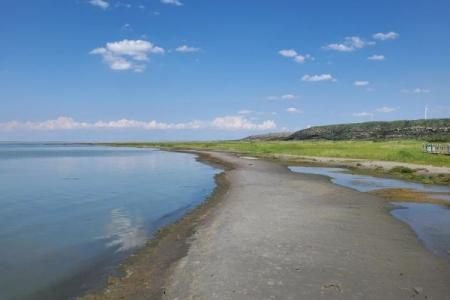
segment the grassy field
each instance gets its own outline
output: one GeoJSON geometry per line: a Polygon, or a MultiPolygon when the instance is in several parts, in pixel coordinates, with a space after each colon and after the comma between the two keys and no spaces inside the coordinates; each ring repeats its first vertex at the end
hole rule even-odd
{"type": "Polygon", "coordinates": [[[400,140],[398,141],[382,141],[378,142],[366,141],[231,141],[209,142],[185,142],[163,143],[146,143],[126,144],[136,146],[149,146],[173,148],[207,149],[222,150],[244,153],[249,155],[260,156],[267,156],[279,154],[283,154],[305,156],[313,156],[347,158],[354,158],[401,162],[450,167],[450,156],[426,154],[422,152],[423,141],[400,140]]]}

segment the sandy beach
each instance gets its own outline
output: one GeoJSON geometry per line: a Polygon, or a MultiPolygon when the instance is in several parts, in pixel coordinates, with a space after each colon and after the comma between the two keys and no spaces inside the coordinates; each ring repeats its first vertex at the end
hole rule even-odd
{"type": "Polygon", "coordinates": [[[127,261],[122,268],[124,277],[110,279],[107,286],[101,293],[85,296],[86,299],[411,299],[446,299],[450,293],[450,263],[426,250],[407,225],[390,216],[388,203],[373,195],[334,185],[326,177],[292,173],[283,164],[257,159],[241,158],[233,154],[213,152],[200,152],[200,160],[225,166],[226,171],[217,177],[218,186],[213,196],[209,200],[180,221],[166,228],[151,242],[127,261]]]}

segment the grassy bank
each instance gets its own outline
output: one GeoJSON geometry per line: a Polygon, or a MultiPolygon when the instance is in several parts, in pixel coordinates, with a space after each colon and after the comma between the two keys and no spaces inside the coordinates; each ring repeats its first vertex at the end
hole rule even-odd
{"type": "Polygon", "coordinates": [[[366,141],[231,141],[209,142],[184,142],[162,143],[134,143],[125,145],[140,146],[148,146],[163,147],[177,149],[187,148],[192,149],[202,149],[223,150],[243,153],[255,156],[288,155],[329,157],[346,158],[352,158],[411,163],[429,165],[450,167],[450,156],[426,154],[422,152],[423,141],[400,140],[398,141],[382,141],[378,142],[366,141]]]}

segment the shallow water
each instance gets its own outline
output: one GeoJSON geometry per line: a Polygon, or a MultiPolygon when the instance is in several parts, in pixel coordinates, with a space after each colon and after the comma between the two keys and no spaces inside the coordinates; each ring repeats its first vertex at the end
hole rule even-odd
{"type": "Polygon", "coordinates": [[[349,170],[342,168],[312,167],[299,167],[295,166],[289,168],[291,171],[302,173],[323,175],[330,177],[333,183],[351,188],[363,192],[367,192],[379,189],[392,188],[399,188],[410,189],[425,192],[450,192],[450,187],[447,186],[423,184],[412,182],[396,179],[375,177],[371,176],[354,174],[349,173],[349,170]]]}
{"type": "MultiPolygon", "coordinates": [[[[431,252],[450,260],[450,209],[446,206],[424,203],[412,203],[402,202],[400,203],[393,203],[396,207],[390,212],[393,216],[408,224],[414,230],[418,237],[431,252]]],[[[450,187],[446,186],[432,185],[427,185],[395,179],[374,177],[349,173],[349,170],[341,168],[311,167],[300,167],[294,166],[288,168],[294,172],[322,175],[330,177],[333,183],[357,190],[361,192],[370,192],[378,189],[393,188],[399,188],[410,189],[425,192],[450,192],[450,187]]],[[[433,195],[433,198],[438,198],[450,201],[448,195],[433,195]]]]}
{"type": "Polygon", "coordinates": [[[398,208],[391,211],[391,214],[397,218],[409,224],[426,246],[429,249],[436,254],[446,258],[450,261],[450,210],[448,207],[439,205],[418,203],[404,203],[394,203],[398,208]]]}
{"type": "Polygon", "coordinates": [[[148,149],[76,146],[39,145],[0,145],[0,299],[65,299],[94,286],[112,270],[114,266],[132,251],[141,246],[159,227],[172,221],[197,205],[211,193],[215,185],[213,176],[221,171],[195,161],[195,156],[188,154],[164,152],[148,149]]]}

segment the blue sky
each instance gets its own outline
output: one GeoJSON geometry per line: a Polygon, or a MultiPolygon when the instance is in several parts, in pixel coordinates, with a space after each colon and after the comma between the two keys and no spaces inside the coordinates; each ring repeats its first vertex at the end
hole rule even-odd
{"type": "Polygon", "coordinates": [[[261,132],[299,129],[314,125],[367,121],[423,118],[425,105],[430,118],[450,117],[450,1],[332,1],[270,1],[120,0],[105,0],[25,1],[3,0],[0,4],[0,140],[171,140],[236,138],[261,132]]]}

